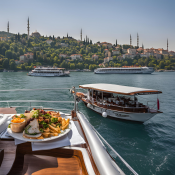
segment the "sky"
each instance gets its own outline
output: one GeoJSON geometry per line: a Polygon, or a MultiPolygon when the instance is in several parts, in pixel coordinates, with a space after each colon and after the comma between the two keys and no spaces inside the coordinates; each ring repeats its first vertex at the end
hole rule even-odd
{"type": "Polygon", "coordinates": [[[76,39],[80,39],[80,33],[81,27],[83,32],[83,40],[87,36],[95,43],[98,41],[103,42],[105,41],[114,44],[117,38],[118,44],[130,44],[130,33],[132,38],[132,43],[135,47],[137,44],[137,32],[139,35],[139,46],[141,47],[143,42],[144,48],[167,48],[167,38],[169,45],[169,50],[175,51],[175,21],[174,23],[175,15],[175,0],[97,0],[25,0],[0,0],[0,31],[7,31],[7,22],[9,21],[11,33],[21,33],[19,34],[27,33],[27,22],[28,16],[30,23],[30,34],[37,30],[41,35],[48,36],[58,36],[62,37],[68,35],[76,39]]]}

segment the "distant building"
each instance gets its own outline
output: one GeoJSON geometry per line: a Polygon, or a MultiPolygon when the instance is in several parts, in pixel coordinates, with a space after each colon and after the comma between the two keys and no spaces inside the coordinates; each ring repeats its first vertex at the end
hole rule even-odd
{"type": "Polygon", "coordinates": [[[46,40],[47,45],[48,44],[51,44],[53,41],[50,39],[46,40]]]}
{"type": "Polygon", "coordinates": [[[116,57],[120,60],[121,60],[123,59],[123,55],[116,57]]]}
{"type": "Polygon", "coordinates": [[[161,54],[168,54],[168,50],[160,49],[158,49],[161,54]]]}
{"type": "Polygon", "coordinates": [[[119,55],[120,53],[120,51],[118,50],[112,50],[112,54],[115,55],[119,55]]]}
{"type": "Polygon", "coordinates": [[[20,56],[20,61],[27,62],[30,60],[31,61],[33,61],[33,53],[29,52],[25,54],[20,56]]]}
{"type": "Polygon", "coordinates": [[[82,59],[82,55],[80,54],[73,54],[70,56],[72,60],[81,59],[82,59]]]}
{"type": "Polygon", "coordinates": [[[144,49],[141,47],[137,49],[137,52],[144,52],[144,49]]]}
{"type": "Polygon", "coordinates": [[[61,46],[64,47],[68,47],[68,44],[66,43],[61,43],[61,46]]]}
{"type": "Polygon", "coordinates": [[[155,58],[157,59],[161,59],[162,58],[162,54],[158,53],[154,53],[155,58]]]}
{"type": "Polygon", "coordinates": [[[148,57],[147,54],[142,53],[141,52],[140,57],[148,57]]]}
{"type": "Polygon", "coordinates": [[[130,49],[127,49],[128,54],[136,54],[136,49],[128,48],[130,49]]]}
{"type": "Polygon", "coordinates": [[[112,48],[112,44],[111,43],[103,42],[101,43],[97,43],[99,47],[100,46],[103,45],[104,46],[108,49],[112,48]]]}
{"type": "Polygon", "coordinates": [[[6,41],[10,40],[10,37],[0,37],[1,42],[2,41],[6,41]]]}
{"type": "Polygon", "coordinates": [[[127,53],[125,54],[123,54],[123,59],[128,58],[134,59],[133,58],[137,55],[127,53]]]}
{"type": "Polygon", "coordinates": [[[169,54],[173,56],[175,56],[175,52],[173,51],[169,51],[169,54]]]}
{"type": "Polygon", "coordinates": [[[127,49],[122,49],[122,53],[127,53],[127,49]]]}
{"type": "Polygon", "coordinates": [[[60,57],[66,58],[68,56],[65,54],[59,54],[59,58],[60,57]]]}
{"type": "Polygon", "coordinates": [[[36,37],[39,38],[41,36],[39,32],[36,31],[31,34],[32,37],[36,37]]]}
{"type": "Polygon", "coordinates": [[[105,54],[107,52],[108,54],[109,50],[108,49],[104,49],[105,54]]]}
{"type": "Polygon", "coordinates": [[[111,57],[111,52],[108,52],[108,57],[111,57]]]}
{"type": "Polygon", "coordinates": [[[97,60],[98,59],[98,55],[94,54],[93,56],[92,54],[92,59],[97,60]]]}
{"type": "Polygon", "coordinates": [[[17,65],[21,64],[19,60],[15,60],[15,64],[17,65]]]}
{"type": "Polygon", "coordinates": [[[106,57],[108,58],[104,58],[104,63],[106,63],[113,60],[113,57],[106,57]]]}

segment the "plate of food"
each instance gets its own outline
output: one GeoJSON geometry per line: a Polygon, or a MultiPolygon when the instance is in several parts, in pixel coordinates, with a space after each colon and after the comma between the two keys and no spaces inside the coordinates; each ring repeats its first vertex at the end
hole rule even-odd
{"type": "Polygon", "coordinates": [[[59,138],[65,135],[70,131],[72,127],[71,128],[70,118],[66,119],[60,116],[62,115],[58,112],[50,111],[46,111],[38,109],[34,109],[30,111],[27,111],[23,114],[13,116],[10,124],[9,125],[7,130],[10,136],[20,140],[32,142],[37,142],[48,141],[59,138]]]}

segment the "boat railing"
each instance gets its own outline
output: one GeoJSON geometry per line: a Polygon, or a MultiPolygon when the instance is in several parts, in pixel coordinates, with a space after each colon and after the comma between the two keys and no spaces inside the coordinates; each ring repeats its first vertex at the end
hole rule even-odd
{"type": "MultiPolygon", "coordinates": [[[[104,142],[108,147],[108,149],[109,147],[111,151],[112,149],[112,151],[123,163],[134,175],[138,175],[138,173],[124,160],[116,150],[115,152],[115,149],[102,137],[99,133],[91,124],[87,119],[86,117],[85,120],[86,120],[97,135],[97,137],[98,135],[104,147],[104,142]]],[[[79,113],[81,113],[80,111],[79,113]]],[[[114,158],[113,160],[115,160],[114,158]]]]}
{"type": "MultiPolygon", "coordinates": [[[[47,109],[51,110],[68,111],[72,111],[69,109],[61,109],[46,107],[41,106],[37,105],[32,105],[32,103],[70,103],[68,104],[73,103],[74,105],[75,101],[55,101],[39,100],[4,100],[0,100],[0,103],[7,103],[7,107],[22,108],[27,108],[29,110],[33,108],[47,109]],[[12,106],[8,103],[29,103],[29,105],[19,105],[21,106],[18,105],[12,106]]],[[[46,91],[51,90],[52,92],[52,90],[56,91],[63,90],[69,90],[69,92],[71,88],[38,88],[36,89],[14,89],[4,90],[0,90],[0,93],[7,92],[13,92],[30,91],[46,91]]],[[[79,89],[78,87],[77,89],[79,89]]]]}

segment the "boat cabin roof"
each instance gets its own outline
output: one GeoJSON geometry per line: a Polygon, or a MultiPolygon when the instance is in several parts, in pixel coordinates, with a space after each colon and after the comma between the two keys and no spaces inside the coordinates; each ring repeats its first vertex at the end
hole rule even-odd
{"type": "Polygon", "coordinates": [[[104,84],[101,83],[97,84],[91,84],[79,85],[80,88],[87,89],[91,89],[99,91],[103,91],[104,92],[120,94],[125,95],[140,95],[157,94],[162,93],[161,91],[152,89],[147,89],[134,87],[128,86],[124,86],[112,84],[104,84]]]}

